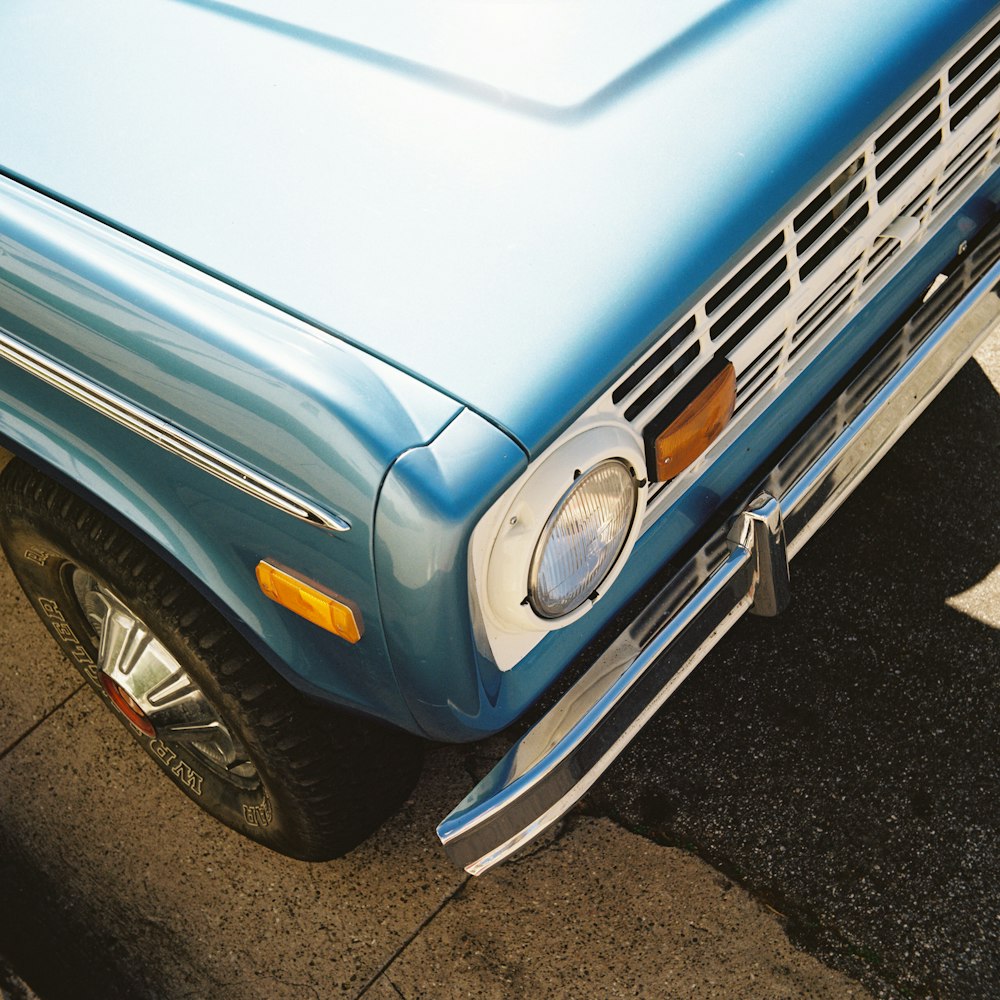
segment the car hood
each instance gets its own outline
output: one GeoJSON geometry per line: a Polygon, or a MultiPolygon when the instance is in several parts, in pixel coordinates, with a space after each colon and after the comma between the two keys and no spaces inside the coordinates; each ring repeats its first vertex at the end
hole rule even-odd
{"type": "Polygon", "coordinates": [[[651,343],[661,325],[919,77],[991,7],[987,2],[743,0],[661,3],[518,2],[455,3],[171,0],[105,0],[97,5],[15,0],[0,9],[4,56],[0,64],[0,169],[201,266],[379,355],[477,410],[535,453],[651,343]]]}

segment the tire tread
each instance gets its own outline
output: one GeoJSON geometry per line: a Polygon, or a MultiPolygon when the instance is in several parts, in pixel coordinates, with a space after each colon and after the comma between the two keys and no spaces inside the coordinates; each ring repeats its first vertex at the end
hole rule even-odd
{"type": "MultiPolygon", "coordinates": [[[[153,606],[157,617],[202,659],[226,698],[227,718],[266,755],[268,769],[280,778],[291,813],[289,827],[295,831],[287,843],[268,845],[303,859],[325,859],[343,854],[366,836],[405,799],[420,772],[420,744],[414,737],[310,701],[269,666],[205,599],[188,583],[122,527],[57,482],[16,458],[0,473],[0,516],[14,508],[29,516],[50,518],[87,539],[93,548],[105,554],[110,575],[132,582],[145,607],[153,606]]],[[[254,830],[242,830],[249,835],[262,839],[254,830]]]]}

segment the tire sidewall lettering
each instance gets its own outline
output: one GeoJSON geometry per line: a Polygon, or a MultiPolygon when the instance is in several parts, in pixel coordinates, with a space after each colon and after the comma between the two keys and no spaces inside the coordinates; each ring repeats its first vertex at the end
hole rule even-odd
{"type": "Polygon", "coordinates": [[[52,633],[61,644],[66,652],[91,683],[100,688],[98,677],[99,668],[86,648],[75,633],[59,606],[57,601],[49,597],[38,597],[38,603],[43,617],[47,622],[52,633]]]}
{"type": "Polygon", "coordinates": [[[248,825],[256,827],[264,827],[269,826],[273,818],[273,812],[269,799],[265,795],[261,802],[253,805],[245,804],[242,807],[244,819],[248,825]]]}
{"type": "Polygon", "coordinates": [[[163,741],[155,737],[149,740],[149,749],[153,756],[157,758],[168,772],[183,786],[198,796],[202,797],[204,786],[204,777],[182,758],[178,755],[177,751],[163,741]]]}

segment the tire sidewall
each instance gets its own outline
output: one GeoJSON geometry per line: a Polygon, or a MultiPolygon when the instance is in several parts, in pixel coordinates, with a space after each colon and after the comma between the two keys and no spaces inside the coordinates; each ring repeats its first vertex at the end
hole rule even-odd
{"type": "Polygon", "coordinates": [[[205,667],[191,637],[185,634],[184,622],[159,600],[153,583],[114,556],[114,531],[102,533],[100,527],[76,537],[63,530],[57,518],[40,525],[37,512],[9,512],[2,542],[12,569],[49,632],[97,695],[175,786],[217,819],[246,836],[288,854],[296,855],[298,806],[282,794],[282,783],[267,766],[268,752],[258,745],[253,733],[239,724],[240,708],[236,693],[225,690],[217,677],[205,667]],[[187,748],[144,735],[115,708],[100,682],[95,639],[70,583],[74,567],[87,572],[112,592],[147,626],[195,682],[226,726],[242,740],[261,779],[257,788],[240,788],[213,770],[209,764],[187,748]]]}

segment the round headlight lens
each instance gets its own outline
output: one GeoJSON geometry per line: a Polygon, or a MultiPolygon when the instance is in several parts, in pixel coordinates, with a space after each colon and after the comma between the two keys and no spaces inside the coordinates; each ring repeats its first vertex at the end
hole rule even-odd
{"type": "Polygon", "coordinates": [[[577,479],[555,507],[536,545],[530,567],[528,593],[532,609],[541,617],[557,618],[572,612],[591,596],[612,569],[628,538],[638,503],[638,489],[635,477],[627,464],[617,459],[609,459],[598,464],[577,479]]]}

